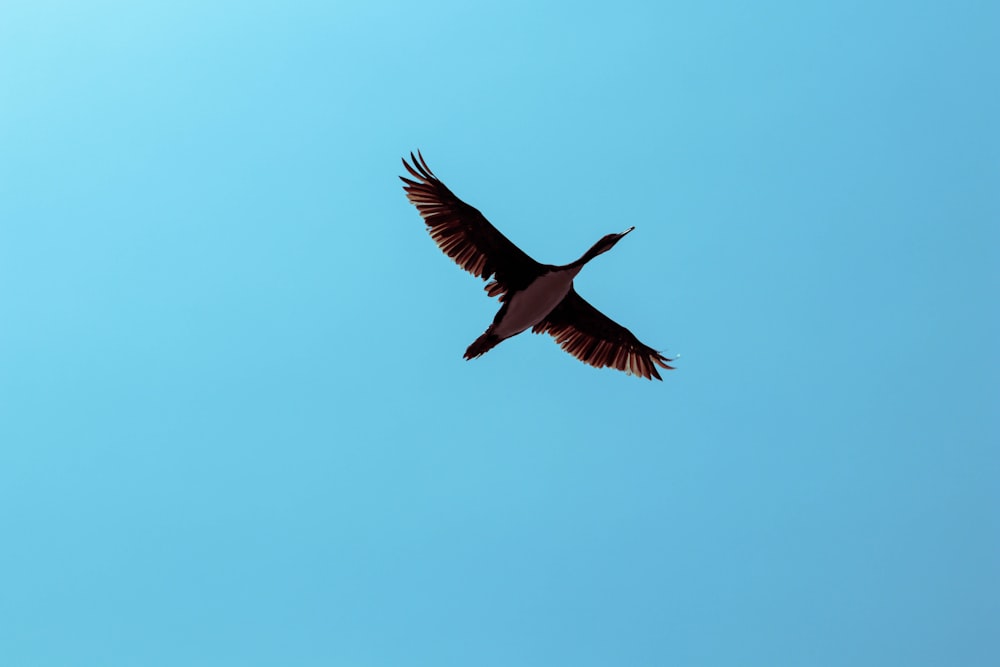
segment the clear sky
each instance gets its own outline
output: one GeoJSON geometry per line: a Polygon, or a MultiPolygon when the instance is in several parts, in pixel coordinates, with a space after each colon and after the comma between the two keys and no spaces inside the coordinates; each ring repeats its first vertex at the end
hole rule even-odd
{"type": "Polygon", "coordinates": [[[20,666],[405,666],[836,665],[1000,665],[1000,267],[1000,5],[992,1],[678,2],[82,1],[0,2],[0,664],[20,666]],[[419,147],[438,176],[540,262],[568,263],[605,233],[637,229],[578,276],[577,291],[649,344],[681,359],[660,384],[582,365],[545,337],[523,334],[470,363],[461,354],[490,322],[498,305],[434,246],[399,186],[400,157],[419,147]]]}

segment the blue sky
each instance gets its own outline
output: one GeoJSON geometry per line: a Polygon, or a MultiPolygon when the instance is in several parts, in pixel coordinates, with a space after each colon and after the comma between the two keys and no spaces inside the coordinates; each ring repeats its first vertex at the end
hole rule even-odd
{"type": "Polygon", "coordinates": [[[1000,9],[988,2],[687,3],[85,2],[32,1],[0,5],[0,663],[15,665],[439,665],[995,665],[1000,658],[1000,416],[997,291],[1000,286],[1000,9]],[[579,293],[655,347],[682,358],[661,384],[581,365],[547,338],[522,334],[471,363],[461,357],[498,307],[433,245],[399,187],[400,157],[419,147],[436,174],[540,262],[567,263],[607,232],[637,229],[576,279],[579,293]]]}

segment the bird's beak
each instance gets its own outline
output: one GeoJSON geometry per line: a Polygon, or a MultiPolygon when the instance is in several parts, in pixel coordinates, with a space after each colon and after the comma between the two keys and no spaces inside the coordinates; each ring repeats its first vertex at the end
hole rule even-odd
{"type": "Polygon", "coordinates": [[[634,225],[626,230],[620,233],[619,237],[623,237],[635,229],[634,225]]]}

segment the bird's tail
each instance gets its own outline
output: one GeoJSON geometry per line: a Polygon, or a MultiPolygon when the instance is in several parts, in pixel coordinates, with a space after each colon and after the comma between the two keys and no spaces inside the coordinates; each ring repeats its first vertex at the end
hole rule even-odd
{"type": "Polygon", "coordinates": [[[463,357],[468,360],[481,356],[501,342],[503,339],[493,333],[493,327],[492,325],[469,346],[463,357]]]}

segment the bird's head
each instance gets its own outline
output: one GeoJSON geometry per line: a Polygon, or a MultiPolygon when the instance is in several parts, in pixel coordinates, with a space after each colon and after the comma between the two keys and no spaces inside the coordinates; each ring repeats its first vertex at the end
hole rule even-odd
{"type": "Polygon", "coordinates": [[[622,232],[609,234],[603,237],[581,258],[580,262],[585,263],[597,256],[608,251],[612,248],[627,234],[634,230],[634,226],[622,232]]]}

